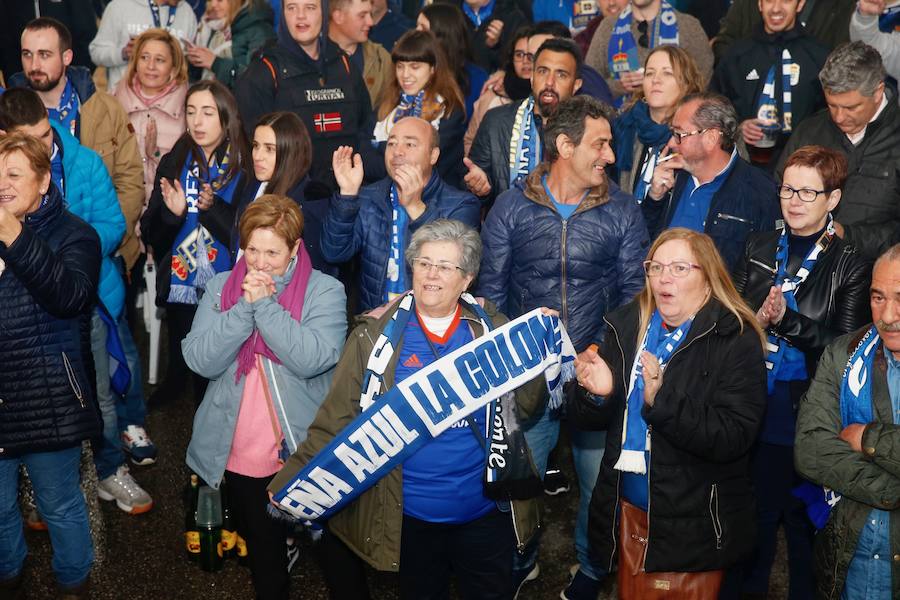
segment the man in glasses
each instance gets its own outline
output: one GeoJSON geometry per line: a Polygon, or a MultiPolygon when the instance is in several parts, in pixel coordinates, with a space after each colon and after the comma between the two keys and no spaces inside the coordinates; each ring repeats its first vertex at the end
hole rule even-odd
{"type": "MultiPolygon", "coordinates": [[[[542,305],[558,310],[576,350],[581,351],[600,337],[604,314],[630,300],[644,285],[643,263],[649,242],[639,207],[632,197],[615,187],[611,189],[604,168],[616,159],[610,145],[612,109],[587,95],[564,100],[544,125],[545,154],[542,161],[525,179],[521,179],[499,197],[486,218],[482,236],[484,248],[477,293],[495,302],[502,313],[514,318],[542,305]]],[[[579,566],[561,597],[567,599],[596,598],[606,567],[589,559],[587,536],[587,508],[603,455],[605,433],[573,430],[570,436],[579,484],[580,502],[575,531],[575,543],[579,566]]],[[[549,451],[556,445],[561,420],[558,407],[547,407],[522,424],[538,473],[545,473],[549,451]]],[[[516,558],[514,575],[517,586],[538,576],[535,544],[516,558]]]]}
{"type": "Polygon", "coordinates": [[[878,51],[862,42],[853,42],[839,47],[830,54],[819,75],[828,108],[812,116],[799,125],[785,147],[778,164],[777,173],[781,174],[788,157],[799,147],[812,144],[828,147],[843,153],[849,161],[849,174],[843,189],[843,200],[835,212],[835,227],[837,235],[856,247],[866,257],[873,260],[891,244],[892,238],[900,228],[900,114],[896,94],[884,85],[885,69],[878,51]]]}
{"type": "Polygon", "coordinates": [[[616,18],[605,18],[598,27],[584,61],[605,77],[612,92],[618,98],[629,95],[641,87],[643,78],[643,65],[651,49],[664,44],[679,45],[695,60],[702,75],[708,79],[712,73],[713,58],[708,39],[699,21],[694,17],[675,10],[667,0],[632,0],[616,18]]]}
{"type": "Polygon", "coordinates": [[[739,123],[734,108],[726,97],[707,92],[686,96],[678,106],[672,120],[672,136],[654,172],[648,197],[641,205],[652,239],[666,228],[679,226],[706,233],[712,238],[729,268],[733,268],[742,254],[749,232],[773,230],[780,215],[775,182],[762,170],[749,164],[738,156],[735,146],[739,123]]]}
{"type": "Polygon", "coordinates": [[[321,233],[321,249],[325,260],[334,263],[347,262],[359,253],[361,261],[358,288],[358,305],[355,312],[367,311],[393,299],[411,288],[411,273],[403,257],[412,234],[426,223],[442,218],[458,220],[477,230],[480,224],[480,203],[473,195],[446,185],[434,168],[439,156],[438,133],[430,123],[418,117],[405,117],[395,124],[387,141],[384,158],[388,177],[362,188],[364,170],[361,157],[350,146],[341,146],[333,153],[332,166],[339,190],[332,198],[321,233]]]}

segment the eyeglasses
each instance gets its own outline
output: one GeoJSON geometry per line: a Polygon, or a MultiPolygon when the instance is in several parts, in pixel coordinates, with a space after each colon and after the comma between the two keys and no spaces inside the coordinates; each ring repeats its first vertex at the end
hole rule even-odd
{"type": "Polygon", "coordinates": [[[676,141],[680,145],[685,138],[704,133],[712,129],[713,128],[705,128],[692,131],[688,132],[678,132],[670,128],[671,135],[676,141]]]}
{"type": "Polygon", "coordinates": [[[819,195],[827,193],[824,189],[821,191],[807,188],[796,189],[788,185],[784,184],[778,189],[779,197],[784,200],[791,200],[795,193],[801,201],[809,203],[815,202],[819,195]]]}
{"type": "Polygon", "coordinates": [[[658,277],[662,275],[664,271],[668,268],[669,272],[673,277],[682,278],[688,276],[693,269],[701,270],[701,266],[684,261],[676,261],[666,264],[651,260],[647,260],[643,262],[644,271],[648,277],[658,277]]]}
{"type": "Polygon", "coordinates": [[[447,262],[434,263],[422,258],[414,258],[412,261],[413,269],[422,273],[430,273],[432,269],[436,269],[438,274],[442,277],[449,277],[456,269],[463,273],[464,273],[463,269],[457,265],[447,262]]]}
{"type": "Polygon", "coordinates": [[[513,52],[513,60],[517,62],[521,62],[532,63],[534,58],[534,54],[524,51],[518,50],[513,52]]]}
{"type": "Polygon", "coordinates": [[[649,47],[648,30],[648,21],[639,21],[637,24],[637,28],[640,35],[638,39],[638,44],[642,47],[647,48],[649,47]]]}

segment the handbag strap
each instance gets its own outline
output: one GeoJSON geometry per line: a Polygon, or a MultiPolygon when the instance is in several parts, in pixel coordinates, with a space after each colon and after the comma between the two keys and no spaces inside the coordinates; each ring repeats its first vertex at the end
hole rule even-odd
{"type": "Polygon", "coordinates": [[[256,357],[258,371],[267,407],[271,425],[276,444],[280,446],[284,436],[278,423],[269,389],[265,372],[263,367],[261,355],[257,354],[256,357]]]}

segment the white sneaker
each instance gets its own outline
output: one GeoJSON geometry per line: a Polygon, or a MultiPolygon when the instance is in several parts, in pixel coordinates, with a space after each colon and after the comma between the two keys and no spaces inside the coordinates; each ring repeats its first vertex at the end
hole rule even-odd
{"type": "Polygon", "coordinates": [[[122,446],[123,450],[128,454],[132,462],[137,465],[142,466],[150,465],[156,463],[157,450],[143,426],[129,425],[121,434],[122,446]]]}
{"type": "Polygon", "coordinates": [[[121,465],[114,474],[100,481],[98,488],[98,497],[105,501],[116,501],[117,506],[123,511],[130,514],[140,514],[149,511],[153,505],[153,501],[149,494],[142,488],[138,484],[130,474],[127,465],[121,465]]]}

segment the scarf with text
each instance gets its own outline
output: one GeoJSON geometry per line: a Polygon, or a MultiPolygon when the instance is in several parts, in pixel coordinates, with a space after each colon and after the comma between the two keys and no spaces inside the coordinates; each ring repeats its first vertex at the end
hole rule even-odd
{"type": "Polygon", "coordinates": [[[390,248],[383,301],[388,302],[398,297],[409,289],[406,273],[406,266],[404,262],[404,253],[406,246],[406,238],[409,219],[407,211],[399,202],[399,193],[396,184],[392,183],[389,194],[392,213],[392,220],[390,242],[390,248]]]}
{"type": "Polygon", "coordinates": [[[780,112],[775,98],[775,89],[776,65],[770,66],[764,86],[757,104],[756,118],[764,123],[769,125],[779,123],[782,131],[790,133],[792,125],[792,117],[791,106],[792,96],[791,73],[793,62],[789,51],[785,48],[782,52],[781,69],[782,93],[782,104],[780,112]]]}
{"type": "MultiPolygon", "coordinates": [[[[484,334],[432,363],[386,390],[383,376],[393,355],[398,349],[405,326],[414,310],[413,294],[404,296],[376,342],[367,362],[360,398],[361,413],[346,427],[273,497],[281,509],[299,519],[327,519],[399,465],[427,442],[477,410],[490,405],[543,372],[553,402],[562,402],[562,384],[574,377],[575,351],[558,317],[544,315],[536,309],[496,329],[491,329],[490,319],[467,292],[459,301],[472,309],[485,327],[484,334]]],[[[503,461],[493,456],[496,452],[494,431],[486,448],[486,482],[497,478],[503,461]]]]}
{"type": "Polygon", "coordinates": [[[526,177],[542,160],[542,145],[534,113],[534,95],[529,95],[527,99],[521,103],[516,112],[510,139],[509,162],[509,187],[512,187],[516,180],[521,177],[526,177]]]}
{"type": "MultiPolygon", "coordinates": [[[[633,14],[630,2],[619,15],[614,25],[607,52],[609,73],[618,80],[621,73],[638,70],[641,66],[638,54],[637,45],[631,30],[633,14]]],[[[651,24],[652,30],[648,32],[648,48],[652,49],[662,45],[679,45],[679,35],[676,12],[666,0],[662,0],[658,14],[651,24]]]]}

